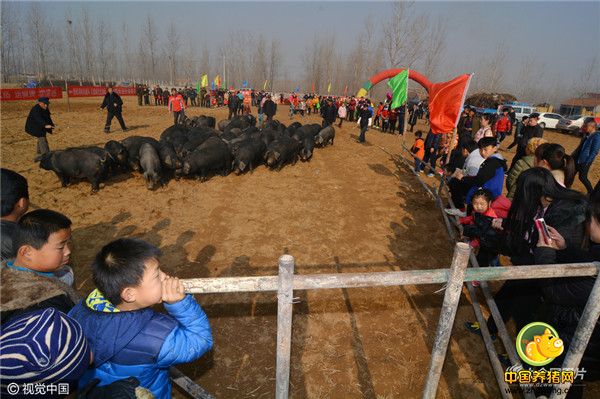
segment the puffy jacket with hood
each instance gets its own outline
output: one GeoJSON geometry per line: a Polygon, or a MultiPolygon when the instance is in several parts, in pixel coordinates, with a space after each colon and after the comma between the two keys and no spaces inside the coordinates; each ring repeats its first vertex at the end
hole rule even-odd
{"type": "Polygon", "coordinates": [[[470,205],[472,196],[477,189],[482,188],[486,189],[490,191],[494,199],[502,194],[504,183],[505,172],[507,168],[506,160],[502,159],[499,155],[496,154],[486,159],[481,165],[479,170],[476,176],[466,176],[462,179],[463,183],[470,188],[466,197],[466,203],[470,205]]]}
{"type": "Polygon", "coordinates": [[[132,376],[140,380],[140,386],[149,389],[157,399],[171,398],[171,387],[168,370],[170,366],[195,360],[212,348],[213,340],[207,316],[191,295],[176,303],[164,305],[169,315],[158,313],[149,308],[132,311],[119,311],[96,290],[85,300],[79,303],[68,314],[80,323],[91,346],[94,356],[93,364],[95,368],[88,370],[80,380],[80,388],[84,386],[93,378],[100,379],[100,386],[132,376]]]}

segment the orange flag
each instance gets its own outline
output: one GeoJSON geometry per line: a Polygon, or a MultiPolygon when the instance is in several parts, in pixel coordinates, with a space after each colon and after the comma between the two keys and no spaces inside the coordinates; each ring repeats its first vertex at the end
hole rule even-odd
{"type": "Polygon", "coordinates": [[[447,82],[436,83],[431,86],[429,93],[430,126],[433,133],[451,133],[456,127],[472,75],[473,74],[464,74],[453,79],[447,82]]]}

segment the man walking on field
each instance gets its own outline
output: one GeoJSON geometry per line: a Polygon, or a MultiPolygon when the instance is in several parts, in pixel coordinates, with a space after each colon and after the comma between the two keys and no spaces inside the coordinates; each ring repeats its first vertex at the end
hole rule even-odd
{"type": "Polygon", "coordinates": [[[39,97],[36,105],[31,109],[26,121],[25,127],[25,131],[32,136],[37,138],[37,156],[40,156],[50,152],[49,146],[46,137],[46,133],[52,133],[52,130],[55,126],[50,116],[49,103],[49,98],[45,97],[39,97]]]}
{"type": "Polygon", "coordinates": [[[122,108],[123,102],[121,98],[117,93],[113,91],[113,87],[109,86],[105,95],[103,102],[100,107],[100,109],[107,108],[107,117],[104,130],[105,133],[109,133],[111,124],[113,117],[116,117],[123,131],[127,131],[125,123],[122,116],[122,108]]]}

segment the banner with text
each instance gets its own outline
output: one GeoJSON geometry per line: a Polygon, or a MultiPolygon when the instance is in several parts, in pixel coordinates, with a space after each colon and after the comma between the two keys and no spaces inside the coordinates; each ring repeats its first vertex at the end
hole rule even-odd
{"type": "Polygon", "coordinates": [[[0,101],[7,101],[30,100],[35,100],[41,97],[47,97],[51,99],[58,98],[62,98],[62,91],[61,87],[49,87],[45,88],[28,88],[0,89],[0,101]]]}
{"type": "MultiPolygon", "coordinates": [[[[68,97],[83,97],[104,96],[106,93],[106,87],[102,86],[68,86],[68,97]]],[[[132,96],[136,95],[135,91],[135,87],[124,87],[116,86],[112,88],[115,92],[121,96],[132,96]]]]}

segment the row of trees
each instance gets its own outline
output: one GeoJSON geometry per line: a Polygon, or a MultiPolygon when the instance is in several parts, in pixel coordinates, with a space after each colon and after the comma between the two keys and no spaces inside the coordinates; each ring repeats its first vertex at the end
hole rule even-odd
{"type": "Polygon", "coordinates": [[[53,24],[45,18],[41,3],[31,3],[27,8],[19,4],[3,2],[1,15],[2,35],[1,57],[4,83],[33,74],[40,80],[66,79],[95,84],[108,81],[161,82],[172,85],[197,82],[202,72],[213,76],[219,73],[227,84],[238,85],[244,80],[262,88],[267,80],[271,89],[278,78],[282,61],[280,42],[275,38],[268,40],[262,35],[257,37],[241,31],[229,33],[224,43],[212,54],[206,42],[200,48],[192,37],[184,37],[175,23],[171,21],[165,30],[160,28],[153,17],[148,14],[140,24],[137,43],[133,40],[129,25],[125,22],[116,27],[107,23],[102,17],[93,20],[85,6],[76,18],[68,11],[64,17],[64,24],[53,24]]]}
{"type": "MultiPolygon", "coordinates": [[[[242,30],[228,31],[216,49],[209,48],[207,41],[198,43],[195,37],[184,35],[172,20],[168,25],[158,25],[150,14],[142,18],[137,27],[131,27],[126,21],[117,27],[100,17],[93,18],[84,6],[76,16],[67,11],[62,23],[53,23],[43,14],[42,3],[25,4],[2,2],[1,24],[2,32],[1,62],[4,82],[34,74],[39,79],[66,79],[95,84],[108,81],[157,82],[170,85],[186,83],[194,84],[204,72],[212,78],[218,73],[226,84],[239,87],[245,79],[250,86],[261,89],[267,82],[267,89],[275,91],[289,91],[298,86],[304,91],[326,92],[331,83],[331,93],[353,93],[376,71],[399,66],[417,69],[434,81],[451,78],[442,66],[448,63],[446,38],[448,29],[444,21],[418,11],[412,2],[391,2],[388,19],[376,25],[372,17],[366,17],[357,37],[349,47],[345,35],[343,44],[335,34],[314,36],[303,50],[286,49],[287,58],[283,56],[280,42],[275,38],[242,30]]],[[[501,42],[477,60],[465,60],[465,65],[458,65],[458,69],[476,73],[470,90],[490,92],[512,92],[521,100],[552,102],[556,97],[599,90],[598,58],[592,59],[573,82],[550,79],[532,56],[523,59],[517,76],[507,76],[507,55],[510,49],[506,43],[501,42]],[[512,87],[507,87],[506,81],[513,82],[512,87]]],[[[384,84],[374,88],[373,97],[381,97],[387,89],[384,84]]],[[[412,84],[413,91],[421,89],[412,84]]]]}

